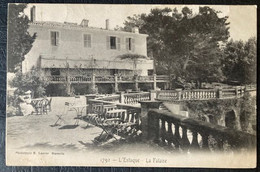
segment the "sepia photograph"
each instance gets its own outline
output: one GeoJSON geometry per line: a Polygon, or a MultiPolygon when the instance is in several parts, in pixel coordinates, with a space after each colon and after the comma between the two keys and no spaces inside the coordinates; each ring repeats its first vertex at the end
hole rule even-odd
{"type": "Polygon", "coordinates": [[[227,168],[256,168],[257,113],[256,94],[257,58],[257,7],[253,5],[167,5],[86,4],[9,3],[7,22],[7,75],[6,98],[6,166],[57,166],[112,167],[178,167],[227,168]]]}

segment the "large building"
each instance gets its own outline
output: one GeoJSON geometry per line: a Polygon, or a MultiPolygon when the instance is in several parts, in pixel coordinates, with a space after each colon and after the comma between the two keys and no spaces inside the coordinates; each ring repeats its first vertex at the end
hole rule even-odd
{"type": "Polygon", "coordinates": [[[64,22],[65,23],[39,21],[35,21],[35,6],[31,8],[31,20],[29,30],[31,34],[36,33],[37,37],[34,42],[31,50],[26,56],[22,66],[22,72],[29,72],[33,67],[40,68],[45,77],[49,79],[51,85],[60,84],[65,84],[69,87],[68,92],[74,86],[70,84],[84,84],[91,83],[93,87],[100,83],[109,84],[107,83],[114,84],[114,91],[118,91],[118,84],[114,82],[126,81],[134,83],[134,76],[144,77],[150,75],[153,77],[153,68],[154,70],[153,60],[150,60],[147,56],[147,46],[146,39],[148,35],[139,33],[138,28],[133,28],[131,32],[115,31],[109,27],[109,20],[104,20],[105,28],[99,28],[89,27],[89,22],[87,19],[83,19],[81,24],[64,22]],[[142,58],[134,58],[137,56],[142,58]]]}

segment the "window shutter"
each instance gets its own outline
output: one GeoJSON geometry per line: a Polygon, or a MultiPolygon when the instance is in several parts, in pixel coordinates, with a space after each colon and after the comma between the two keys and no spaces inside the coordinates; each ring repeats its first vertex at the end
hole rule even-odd
{"type": "Polygon", "coordinates": [[[60,45],[59,44],[59,32],[56,32],[56,46],[60,45]]]}
{"type": "Polygon", "coordinates": [[[127,38],[125,40],[126,48],[127,52],[129,49],[129,38],[127,38]]]}
{"type": "Polygon", "coordinates": [[[117,47],[117,49],[120,50],[120,38],[118,36],[116,39],[117,47]]]}
{"type": "Polygon", "coordinates": [[[106,43],[108,51],[110,48],[110,36],[107,36],[106,39],[106,43]]]}
{"type": "Polygon", "coordinates": [[[89,43],[88,47],[91,48],[91,43],[92,45],[91,39],[91,35],[88,35],[88,43],[89,43]]]}
{"type": "Polygon", "coordinates": [[[86,47],[87,46],[86,41],[86,35],[84,33],[83,38],[84,47],[86,47]]]}
{"type": "Polygon", "coordinates": [[[135,39],[132,38],[131,41],[131,47],[132,49],[130,50],[134,52],[135,50],[135,39]]]}
{"type": "Polygon", "coordinates": [[[55,32],[51,32],[51,45],[55,45],[55,32]]]}

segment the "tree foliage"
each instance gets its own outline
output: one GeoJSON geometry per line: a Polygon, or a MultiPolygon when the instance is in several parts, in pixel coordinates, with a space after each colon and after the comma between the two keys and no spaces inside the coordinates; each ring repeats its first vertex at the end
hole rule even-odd
{"type": "Polygon", "coordinates": [[[240,84],[255,84],[256,82],[256,70],[257,72],[256,63],[256,58],[257,60],[256,54],[257,50],[256,39],[254,36],[247,41],[246,42],[240,41],[234,41],[232,40],[227,43],[225,50],[224,58],[222,62],[223,66],[223,71],[229,81],[236,81],[240,84]]]}
{"type": "Polygon", "coordinates": [[[125,24],[124,30],[128,32],[132,26],[139,27],[141,33],[144,33],[149,35],[147,42],[148,46],[148,55],[154,58],[156,66],[157,74],[173,74],[186,80],[207,81],[215,81],[224,79],[222,72],[220,69],[221,65],[222,52],[221,45],[225,44],[229,36],[229,29],[227,21],[227,17],[219,17],[218,12],[211,8],[207,7],[200,7],[198,14],[194,14],[188,7],[184,7],[179,13],[177,9],[163,8],[165,9],[152,9],[149,14],[134,15],[133,17],[128,17],[124,24],[125,24]]]}
{"type": "Polygon", "coordinates": [[[36,34],[30,35],[28,31],[29,25],[28,26],[29,21],[28,17],[24,14],[24,10],[27,6],[27,4],[9,4],[8,15],[8,71],[10,72],[14,72],[17,65],[21,65],[21,63],[24,59],[25,57],[24,56],[29,52],[32,47],[32,43],[33,43],[36,37],[36,34]]]}
{"type": "Polygon", "coordinates": [[[35,98],[36,97],[43,97],[45,94],[45,89],[48,85],[49,84],[45,77],[40,74],[42,73],[38,70],[40,69],[33,68],[30,72],[25,73],[25,74],[19,71],[17,72],[16,73],[14,78],[11,82],[10,80],[10,84],[12,87],[16,87],[17,89],[15,93],[18,95],[20,95],[29,90],[33,92],[35,98]]]}

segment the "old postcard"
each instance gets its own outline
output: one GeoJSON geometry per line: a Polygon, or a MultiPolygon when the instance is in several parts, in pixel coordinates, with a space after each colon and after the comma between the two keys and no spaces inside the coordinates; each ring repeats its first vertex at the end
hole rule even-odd
{"type": "Polygon", "coordinates": [[[256,167],[256,49],[256,6],[200,5],[130,5],[64,4],[15,4],[8,5],[8,52],[6,140],[6,165],[11,166],[107,166],[130,167],[204,167],[227,168],[251,168],[256,167]]]}

